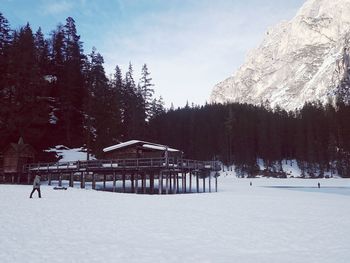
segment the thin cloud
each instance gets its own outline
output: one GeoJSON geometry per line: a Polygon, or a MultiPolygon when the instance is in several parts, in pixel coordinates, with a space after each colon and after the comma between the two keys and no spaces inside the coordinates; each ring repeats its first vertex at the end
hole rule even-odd
{"type": "Polygon", "coordinates": [[[54,2],[49,1],[45,1],[43,7],[42,6],[43,11],[45,14],[54,15],[64,13],[69,11],[72,10],[73,6],[73,4],[72,2],[62,1],[52,1],[54,2]]]}
{"type": "Polygon", "coordinates": [[[143,62],[148,64],[157,90],[164,98],[168,106],[172,102],[178,106],[185,105],[186,101],[202,104],[208,99],[213,86],[233,73],[244,61],[246,53],[251,49],[257,46],[262,39],[268,27],[283,19],[289,19],[296,10],[280,8],[279,12],[271,13],[271,5],[266,7],[263,5],[253,9],[249,4],[237,7],[234,3],[229,7],[225,1],[215,5],[203,1],[201,5],[196,5],[186,10],[169,9],[156,13],[144,14],[127,25],[127,31],[112,26],[109,33],[107,33],[100,50],[106,59],[106,72],[112,72],[116,64],[121,65],[123,69],[127,69],[127,64],[131,60],[135,66],[135,70],[140,69],[143,62]]]}

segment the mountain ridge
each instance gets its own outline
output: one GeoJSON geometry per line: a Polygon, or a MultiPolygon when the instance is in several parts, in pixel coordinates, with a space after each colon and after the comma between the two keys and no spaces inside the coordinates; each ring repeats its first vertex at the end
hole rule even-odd
{"type": "Polygon", "coordinates": [[[334,96],[336,88],[348,72],[350,52],[350,15],[350,0],[307,0],[292,20],[281,22],[267,31],[266,36],[259,47],[249,52],[245,62],[234,75],[219,83],[215,86],[210,97],[210,101],[215,103],[236,102],[255,104],[255,105],[268,102],[273,108],[278,105],[288,110],[299,108],[306,102],[318,100],[324,103],[334,96]]]}

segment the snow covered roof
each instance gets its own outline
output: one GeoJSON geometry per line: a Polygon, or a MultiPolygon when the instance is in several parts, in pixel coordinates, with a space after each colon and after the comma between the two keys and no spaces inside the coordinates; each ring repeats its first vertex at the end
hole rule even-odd
{"type": "MultiPolygon", "coordinates": [[[[136,144],[140,144],[141,147],[156,150],[165,151],[167,147],[166,145],[156,144],[154,143],[137,140],[132,140],[108,147],[103,149],[103,152],[109,152],[114,150],[119,149],[130,146],[136,144]]],[[[173,152],[180,152],[180,150],[168,147],[168,151],[173,152]]]]}

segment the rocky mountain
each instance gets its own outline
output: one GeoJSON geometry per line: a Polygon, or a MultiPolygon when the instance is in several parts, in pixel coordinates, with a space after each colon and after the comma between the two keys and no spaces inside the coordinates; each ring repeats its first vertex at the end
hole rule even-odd
{"type": "Polygon", "coordinates": [[[269,103],[273,108],[277,105],[289,110],[301,107],[307,101],[321,100],[323,102],[327,102],[329,98],[334,96],[336,89],[340,82],[349,77],[350,65],[350,0],[307,0],[292,20],[283,22],[267,31],[265,38],[259,47],[248,54],[246,61],[235,74],[215,86],[210,97],[210,102],[237,102],[254,104],[269,103]]]}

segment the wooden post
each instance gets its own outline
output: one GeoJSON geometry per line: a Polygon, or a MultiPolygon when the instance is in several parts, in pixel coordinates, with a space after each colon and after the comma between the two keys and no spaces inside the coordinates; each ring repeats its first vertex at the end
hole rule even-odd
{"type": "Polygon", "coordinates": [[[96,189],[96,177],[94,172],[92,175],[92,189],[96,189]]]}
{"type": "Polygon", "coordinates": [[[144,189],[145,187],[144,183],[145,183],[144,179],[144,175],[145,174],[141,173],[141,192],[144,193],[144,189]]]}
{"type": "Polygon", "coordinates": [[[106,187],[106,174],[103,174],[103,188],[105,191],[106,187]]]}
{"type": "Polygon", "coordinates": [[[85,187],[85,176],[84,172],[81,172],[81,188],[84,189],[85,187]]]}
{"type": "Polygon", "coordinates": [[[74,174],[72,173],[70,173],[69,183],[69,187],[74,187],[74,174]]]}
{"type": "Polygon", "coordinates": [[[177,192],[177,184],[176,177],[178,173],[176,173],[178,172],[174,173],[173,178],[174,191],[173,192],[175,195],[177,192]]]}
{"type": "Polygon", "coordinates": [[[154,173],[151,173],[150,176],[150,194],[154,194],[154,173]]]}
{"type": "Polygon", "coordinates": [[[183,173],[184,179],[184,193],[188,192],[187,191],[187,174],[183,172],[182,175],[183,173]]]}
{"type": "Polygon", "coordinates": [[[217,186],[217,174],[215,177],[215,191],[217,192],[218,191],[217,186]]]}
{"type": "Polygon", "coordinates": [[[209,192],[211,192],[211,172],[209,172],[209,192]]]}
{"type": "Polygon", "coordinates": [[[48,175],[48,185],[52,186],[51,185],[52,176],[50,172],[48,175]]]}
{"type": "Polygon", "coordinates": [[[177,193],[179,193],[180,192],[179,187],[179,175],[180,174],[176,173],[176,179],[177,193]]]}
{"type": "Polygon", "coordinates": [[[135,191],[136,195],[138,192],[138,183],[139,177],[138,179],[139,175],[137,174],[136,173],[135,187],[135,191]]]}
{"type": "Polygon", "coordinates": [[[197,172],[195,172],[196,176],[196,188],[198,194],[199,192],[199,173],[197,172]]]}
{"type": "Polygon", "coordinates": [[[125,193],[125,187],[126,175],[124,172],[122,175],[122,186],[123,190],[122,188],[123,193],[125,193]]]}
{"type": "Polygon", "coordinates": [[[143,173],[144,186],[143,190],[143,194],[146,194],[147,184],[147,174],[145,173],[143,173]]]}
{"type": "Polygon", "coordinates": [[[205,175],[203,175],[203,192],[206,192],[205,185],[205,175]]]}
{"type": "Polygon", "coordinates": [[[166,174],[166,194],[169,194],[169,174],[166,174]]]}
{"type": "Polygon", "coordinates": [[[58,182],[58,186],[61,187],[62,185],[62,176],[63,175],[59,174],[58,182]]]}
{"type": "Polygon", "coordinates": [[[116,192],[116,173],[114,170],[113,175],[113,192],[116,192]]]}
{"type": "Polygon", "coordinates": [[[189,192],[192,193],[192,173],[193,172],[189,171],[189,192]]]}
{"type": "Polygon", "coordinates": [[[158,179],[158,190],[159,194],[162,194],[163,181],[162,178],[162,173],[160,172],[158,179]]]}
{"type": "Polygon", "coordinates": [[[182,189],[182,193],[186,192],[185,191],[184,175],[185,174],[181,173],[181,177],[182,189]]]}
{"type": "Polygon", "coordinates": [[[172,192],[172,187],[173,189],[172,184],[172,174],[173,173],[169,172],[169,189],[171,194],[172,192]]]}
{"type": "Polygon", "coordinates": [[[134,174],[133,172],[131,175],[131,192],[133,193],[135,190],[135,183],[134,180],[135,182],[134,174]]]}

